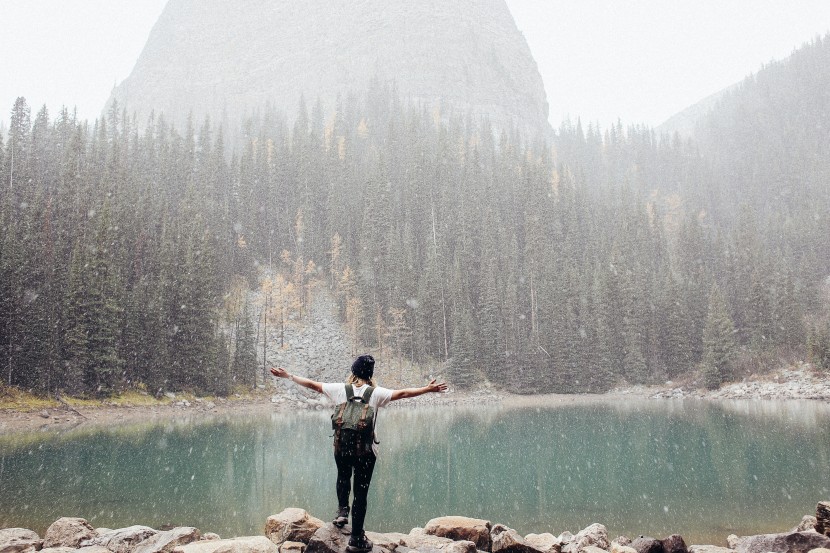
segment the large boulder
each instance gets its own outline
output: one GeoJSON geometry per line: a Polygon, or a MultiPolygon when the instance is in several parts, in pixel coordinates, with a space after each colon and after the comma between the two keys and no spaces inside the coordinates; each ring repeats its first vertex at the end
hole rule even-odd
{"type": "Polygon", "coordinates": [[[637,553],[663,553],[663,546],[661,541],[651,537],[641,536],[632,541],[630,545],[637,553]]]}
{"type": "Polygon", "coordinates": [[[476,547],[474,543],[470,541],[457,541],[447,538],[426,534],[422,528],[414,528],[409,534],[393,533],[383,534],[386,538],[397,543],[396,553],[400,552],[403,548],[412,549],[416,549],[420,551],[440,551],[443,553],[476,553],[476,547]]]}
{"type": "Polygon", "coordinates": [[[539,551],[532,546],[520,535],[514,530],[502,524],[497,524],[493,526],[490,534],[491,540],[491,551],[494,553],[539,553],[539,551]]]}
{"type": "Polygon", "coordinates": [[[379,548],[387,552],[400,552],[409,551],[410,548],[400,545],[398,541],[396,540],[394,535],[366,531],[367,538],[371,541],[376,549],[379,548]]]}
{"type": "Polygon", "coordinates": [[[683,538],[679,534],[674,534],[660,540],[663,547],[664,553],[688,553],[686,544],[683,538]]]}
{"type": "Polygon", "coordinates": [[[97,532],[84,518],[70,517],[62,517],[50,525],[44,536],[44,540],[43,547],[47,548],[62,547],[69,547],[76,548],[80,547],[81,542],[92,539],[98,536],[97,532]]]}
{"type": "Polygon", "coordinates": [[[178,546],[185,545],[200,540],[201,534],[199,530],[193,527],[178,527],[167,531],[161,531],[139,543],[132,552],[135,553],[172,553],[173,549],[178,546]]]}
{"type": "Polygon", "coordinates": [[[728,535],[726,540],[727,542],[727,547],[732,550],[736,550],[739,545],[745,538],[733,534],[728,535]]]}
{"type": "Polygon", "coordinates": [[[323,527],[325,523],[321,520],[310,515],[307,511],[297,508],[288,508],[277,514],[269,516],[265,525],[265,535],[274,543],[279,545],[287,541],[303,542],[307,544],[316,531],[323,527]]]}
{"type": "MultiPolygon", "coordinates": [[[[305,553],[343,553],[346,549],[350,535],[348,531],[335,527],[331,524],[325,524],[312,537],[305,548],[305,553]]],[[[374,547],[373,551],[377,553],[409,553],[410,548],[401,543],[404,534],[384,534],[372,532],[366,532],[367,538],[373,542],[374,547]]],[[[472,551],[463,551],[459,550],[451,553],[475,553],[474,545],[472,551]]]]}
{"type": "Polygon", "coordinates": [[[347,546],[349,537],[332,524],[325,524],[314,533],[308,541],[305,553],[342,553],[347,546]]]}
{"type": "Polygon", "coordinates": [[[578,533],[570,540],[561,547],[563,553],[579,553],[589,546],[594,546],[604,550],[608,550],[610,546],[607,529],[604,525],[597,523],[593,523],[578,533]]]}
{"type": "Polygon", "coordinates": [[[32,553],[42,548],[43,542],[37,533],[31,530],[22,528],[9,528],[0,530],[0,553],[32,553]]]}
{"type": "Polygon", "coordinates": [[[561,549],[561,543],[557,537],[549,533],[538,534],[532,533],[524,537],[525,542],[536,550],[545,553],[560,553],[561,549]]]}
{"type": "Polygon", "coordinates": [[[158,531],[150,527],[138,525],[122,528],[109,531],[89,540],[82,541],[81,545],[86,546],[103,546],[113,553],[132,553],[138,544],[157,534],[158,531]]]}
{"type": "Polygon", "coordinates": [[[278,546],[264,536],[248,536],[230,539],[210,540],[203,540],[176,547],[173,549],[172,553],[278,553],[278,546]]]}
{"type": "Polygon", "coordinates": [[[740,538],[736,543],[735,552],[740,553],[807,553],[814,548],[830,548],[830,538],[814,531],[756,535],[740,538]]]}
{"type": "Polygon", "coordinates": [[[830,501],[822,501],[817,504],[816,511],[816,520],[815,530],[820,533],[830,537],[830,501]]]}
{"type": "Polygon", "coordinates": [[[490,530],[491,532],[491,523],[485,520],[459,516],[447,516],[431,519],[424,528],[424,532],[430,535],[449,538],[456,541],[464,540],[473,542],[478,550],[490,551],[491,545],[490,530]]]}
{"type": "Polygon", "coordinates": [[[805,515],[801,520],[799,524],[790,531],[793,532],[797,532],[811,530],[815,530],[817,523],[817,517],[810,515],[805,515]]]}

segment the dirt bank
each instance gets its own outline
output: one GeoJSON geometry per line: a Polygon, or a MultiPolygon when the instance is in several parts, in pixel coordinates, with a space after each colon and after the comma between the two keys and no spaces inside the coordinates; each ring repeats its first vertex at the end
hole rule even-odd
{"type": "MultiPolygon", "coordinates": [[[[451,391],[445,394],[431,394],[393,404],[393,408],[414,408],[433,405],[463,405],[500,404],[504,406],[603,403],[668,399],[714,399],[810,400],[830,402],[830,375],[815,372],[806,364],[777,370],[765,375],[752,376],[739,382],[725,384],[718,390],[699,389],[692,382],[682,383],[669,382],[653,386],[626,386],[618,387],[605,394],[567,394],[517,395],[489,388],[468,392],[451,391]]],[[[66,406],[54,402],[49,406],[41,408],[0,408],[0,433],[59,429],[84,425],[90,426],[149,422],[179,417],[205,417],[278,412],[305,409],[325,410],[329,408],[326,399],[281,382],[251,394],[211,399],[171,397],[150,405],[115,405],[107,403],[83,406],[66,406]]]]}

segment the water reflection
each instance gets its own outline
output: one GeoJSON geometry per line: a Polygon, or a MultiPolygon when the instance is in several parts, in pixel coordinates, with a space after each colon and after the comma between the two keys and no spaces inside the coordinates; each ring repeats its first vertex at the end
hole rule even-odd
{"type": "MultiPolygon", "coordinates": [[[[815,403],[660,401],[546,403],[536,400],[520,406],[446,407],[386,410],[379,426],[381,453],[370,494],[369,529],[380,531],[406,531],[442,514],[465,514],[504,523],[524,533],[576,531],[592,522],[604,522],[613,535],[682,533],[690,543],[722,543],[729,532],[744,534],[788,529],[830,495],[830,428],[827,405],[815,403]]],[[[327,412],[304,413],[178,421],[94,431],[82,429],[54,436],[0,436],[0,527],[23,526],[42,531],[59,516],[83,516],[98,526],[191,525],[226,536],[260,533],[268,515],[290,506],[299,506],[326,520],[335,510],[334,472],[327,412]]]]}

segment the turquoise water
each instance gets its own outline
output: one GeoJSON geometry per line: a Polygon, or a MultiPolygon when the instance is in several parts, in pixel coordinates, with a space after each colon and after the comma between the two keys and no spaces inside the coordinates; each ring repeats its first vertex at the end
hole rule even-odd
{"type": "MultiPolygon", "coordinates": [[[[806,514],[813,514],[817,501],[830,499],[830,405],[814,402],[707,402],[687,401],[646,401],[613,406],[598,402],[471,408],[449,407],[388,409],[381,413],[379,435],[381,452],[371,486],[367,529],[375,531],[407,531],[439,515],[460,514],[501,522],[523,533],[577,531],[593,522],[604,522],[612,536],[681,533],[689,543],[724,543],[727,535],[788,530],[806,514]]],[[[192,417],[152,425],[116,427],[97,431],[80,429],[62,434],[0,435],[0,527],[26,526],[41,532],[59,516],[82,516],[99,527],[187,525],[229,536],[261,533],[267,516],[290,506],[301,507],[328,521],[336,506],[334,490],[335,473],[326,411],[217,418],[192,417]]]]}

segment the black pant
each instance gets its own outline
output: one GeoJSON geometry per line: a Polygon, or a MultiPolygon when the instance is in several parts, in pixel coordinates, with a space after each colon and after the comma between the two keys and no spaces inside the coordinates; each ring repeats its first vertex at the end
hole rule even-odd
{"type": "Polygon", "coordinates": [[[353,487],[354,497],[351,511],[353,536],[361,536],[364,530],[364,523],[367,507],[367,496],[376,459],[374,453],[370,452],[362,455],[350,455],[334,454],[338,472],[336,487],[339,508],[348,506],[352,475],[354,473],[353,487]]]}

